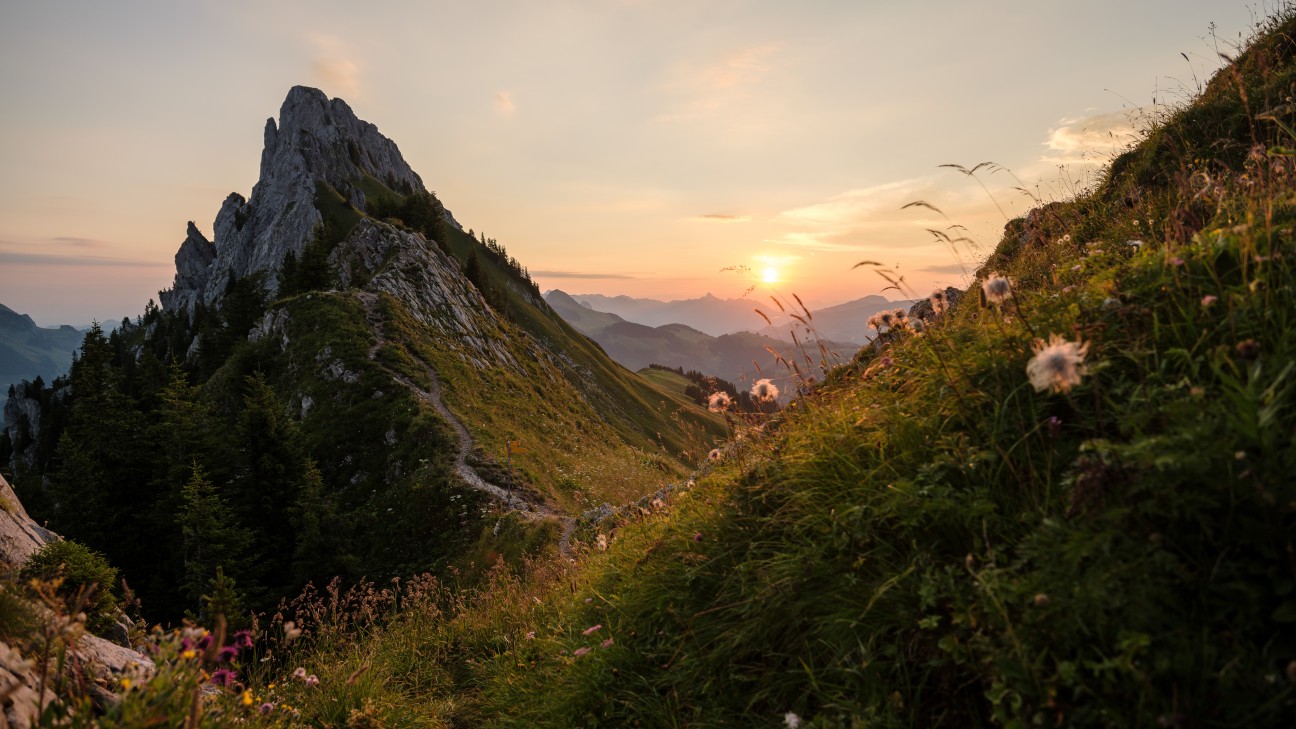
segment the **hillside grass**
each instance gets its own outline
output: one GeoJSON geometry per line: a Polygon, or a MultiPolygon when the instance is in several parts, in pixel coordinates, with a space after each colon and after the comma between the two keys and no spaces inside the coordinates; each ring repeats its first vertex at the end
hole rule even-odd
{"type": "MultiPolygon", "coordinates": [[[[263,627],[273,661],[252,664],[250,696],[269,702],[267,717],[326,726],[889,727],[1061,726],[1288,727],[1296,711],[1296,232],[1296,109],[1291,108],[1296,21],[1286,10],[1268,23],[1246,53],[1110,169],[1105,183],[1077,200],[1051,204],[1010,225],[979,279],[1007,275],[1013,296],[998,306],[977,306],[977,289],[921,333],[886,333],[772,419],[749,419],[713,462],[665,500],[613,513],[583,538],[576,560],[532,560],[522,572],[499,566],[473,587],[427,581],[302,602],[294,613],[308,632],[290,644],[275,623],[263,627]],[[1074,386],[1036,389],[1026,373],[1040,340],[1051,335],[1088,346],[1074,386]],[[318,685],[287,677],[299,665],[318,685]]],[[[128,694],[126,708],[150,694],[128,694]]]]}
{"type": "MultiPolygon", "coordinates": [[[[377,641],[353,643],[360,655],[342,667],[395,661],[381,641],[400,639],[406,650],[435,656],[450,680],[422,690],[385,682],[370,695],[375,707],[424,703],[429,726],[780,726],[790,712],[812,726],[1284,726],[1296,710],[1296,483],[1296,388],[1295,172],[1286,153],[1296,140],[1275,122],[1238,162],[1228,138],[1192,137],[1192,155],[1159,156],[1157,133],[1114,165],[1108,181],[1090,194],[1012,224],[989,266],[1012,280],[1013,297],[1002,308],[977,306],[976,292],[920,336],[896,333],[865,349],[774,422],[744,432],[714,469],[653,513],[625,512],[603,525],[606,552],[589,542],[580,565],[537,566],[528,579],[500,576],[419,630],[399,621],[377,641]],[[1026,374],[1034,339],[1052,334],[1088,344],[1084,378],[1070,391],[1035,391],[1026,374]],[[1158,159],[1162,169],[1133,201],[1113,191],[1129,184],[1129,159],[1158,159]]],[[[1296,28],[1284,17],[1239,62],[1254,65],[1254,52],[1287,59],[1296,28]]],[[[1256,75],[1249,102],[1258,106],[1279,73],[1256,75]]],[[[303,658],[333,665],[335,652],[309,652],[303,658]]],[[[1281,109],[1278,119],[1296,129],[1292,111],[1281,109]]],[[[1233,111],[1248,118],[1237,95],[1233,111]]]]}

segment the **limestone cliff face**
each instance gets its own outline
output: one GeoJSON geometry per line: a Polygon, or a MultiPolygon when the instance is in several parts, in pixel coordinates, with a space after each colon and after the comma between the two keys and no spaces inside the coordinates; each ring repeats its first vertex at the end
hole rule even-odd
{"type": "MultiPolygon", "coordinates": [[[[282,105],[277,125],[273,117],[266,122],[259,180],[248,199],[234,192],[226,198],[215,220],[211,242],[190,222],[187,236],[176,255],[177,275],[172,289],[162,293],[162,306],[169,310],[189,309],[197,302],[211,304],[220,297],[231,274],[239,278],[262,271],[274,274],[288,252],[299,254],[322,217],[314,204],[319,183],[331,186],[356,208],[364,211],[366,202],[363,186],[370,179],[402,195],[425,190],[421,179],[406,163],[394,142],[382,135],[374,125],[357,118],[343,99],[331,99],[317,89],[298,86],[291,89],[282,105]]],[[[276,284],[273,274],[265,280],[272,292],[276,284]]]]}
{"type": "MultiPolygon", "coordinates": [[[[499,317],[486,303],[478,291],[461,272],[457,263],[424,237],[386,224],[366,219],[361,221],[347,238],[331,253],[330,262],[339,271],[339,288],[348,289],[366,282],[362,288],[373,293],[387,293],[402,301],[416,319],[437,333],[444,346],[454,349],[481,370],[493,365],[519,370],[519,365],[502,342],[505,337],[499,317]]],[[[529,338],[524,345],[535,348],[529,338]]],[[[543,356],[537,351],[533,356],[543,356]]]]}

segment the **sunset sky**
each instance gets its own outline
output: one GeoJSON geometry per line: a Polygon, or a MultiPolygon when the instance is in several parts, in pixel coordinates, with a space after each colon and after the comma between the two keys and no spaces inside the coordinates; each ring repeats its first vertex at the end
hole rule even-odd
{"type": "Polygon", "coordinates": [[[1220,64],[1216,51],[1231,53],[1265,7],[1233,0],[958,1],[602,0],[535,2],[142,2],[5,3],[0,25],[0,302],[47,325],[134,317],[174,276],[173,256],[191,219],[209,236],[220,202],[232,190],[248,195],[257,177],[263,126],[295,83],[345,98],[360,118],[375,123],[464,225],[498,238],[546,289],[662,298],[737,297],[767,275],[817,308],[879,292],[885,282],[853,264],[868,258],[896,266],[916,292],[964,280],[958,260],[923,229],[950,225],[927,209],[900,207],[921,198],[969,228],[988,250],[1006,220],[1031,207],[1014,176],[1044,199],[1067,196],[1133,136],[1157,104],[1183,102],[1220,64]],[[970,179],[939,164],[993,161],[1005,170],[970,179]],[[751,274],[720,271],[746,265],[751,274]]]}

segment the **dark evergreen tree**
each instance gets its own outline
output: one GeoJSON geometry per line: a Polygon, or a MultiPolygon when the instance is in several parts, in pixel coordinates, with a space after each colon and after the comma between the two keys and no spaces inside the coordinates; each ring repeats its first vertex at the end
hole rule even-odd
{"type": "Polygon", "coordinates": [[[193,605],[200,607],[203,595],[218,572],[236,575],[247,573],[251,564],[249,549],[252,543],[252,533],[242,526],[235,512],[218,492],[201,467],[195,464],[190,479],[181,492],[182,501],[178,514],[183,540],[184,565],[179,582],[181,591],[193,605]]]}

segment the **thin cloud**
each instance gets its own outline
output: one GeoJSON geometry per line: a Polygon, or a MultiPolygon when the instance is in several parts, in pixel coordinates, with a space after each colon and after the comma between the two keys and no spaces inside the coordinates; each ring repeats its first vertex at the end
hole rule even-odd
{"type": "Polygon", "coordinates": [[[1040,161],[1056,164],[1067,164],[1102,165],[1137,141],[1139,137],[1132,120],[1141,110],[1105,113],[1081,118],[1063,119],[1058,127],[1049,130],[1047,139],[1042,143],[1047,149],[1040,161]]]}
{"type": "Polygon", "coordinates": [[[718,58],[713,57],[701,62],[684,62],[675,67],[664,85],[666,92],[679,95],[673,110],[658,114],[658,121],[671,122],[689,121],[711,116],[727,105],[746,97],[774,68],[773,60],[787,44],[781,41],[772,41],[734,50],[718,58]]]}
{"type": "Polygon", "coordinates": [[[81,248],[103,248],[108,247],[112,244],[106,241],[90,238],[66,236],[53,237],[53,241],[74,247],[81,248]]]}
{"type": "Polygon", "coordinates": [[[701,222],[728,223],[738,223],[750,221],[750,217],[726,214],[712,213],[714,214],[705,214],[692,217],[691,220],[701,222]]]}
{"type": "Polygon", "coordinates": [[[770,60],[787,45],[781,41],[774,41],[738,50],[705,68],[699,76],[713,89],[725,89],[756,81],[770,70],[770,60]]]}
{"type": "Polygon", "coordinates": [[[975,264],[969,264],[965,265],[954,263],[950,264],[936,265],[928,266],[917,269],[921,273],[947,274],[963,274],[968,273],[979,267],[975,264]]]}
{"type": "Polygon", "coordinates": [[[870,250],[875,246],[869,246],[852,243],[830,240],[836,234],[830,233],[817,233],[793,232],[775,239],[770,239],[764,242],[796,247],[814,251],[835,252],[857,252],[870,250]]]}
{"type": "Polygon", "coordinates": [[[0,251],[0,263],[16,265],[65,266],[125,267],[144,268],[168,268],[170,264],[161,262],[136,259],[123,259],[94,256],[66,256],[54,254],[38,253],[26,253],[7,251],[0,251]]]}
{"type": "Polygon", "coordinates": [[[354,54],[346,42],[334,36],[320,33],[311,33],[308,38],[314,49],[312,61],[312,73],[315,80],[321,85],[338,95],[353,99],[361,96],[360,73],[360,65],[353,59],[354,54]]]}
{"type": "Polygon", "coordinates": [[[547,271],[531,271],[532,276],[563,279],[608,279],[629,280],[636,279],[636,276],[626,274],[587,272],[561,271],[545,270],[547,271]]]}
{"type": "Polygon", "coordinates": [[[834,196],[823,202],[781,212],[776,219],[782,222],[804,225],[835,227],[854,225],[864,221],[870,214],[882,211],[891,212],[916,198],[921,190],[931,183],[931,178],[917,178],[902,180],[849,191],[834,196]]]}
{"type": "Polygon", "coordinates": [[[516,111],[516,106],[509,91],[502,90],[496,93],[494,99],[494,105],[497,111],[505,116],[512,116],[516,111]]]}

